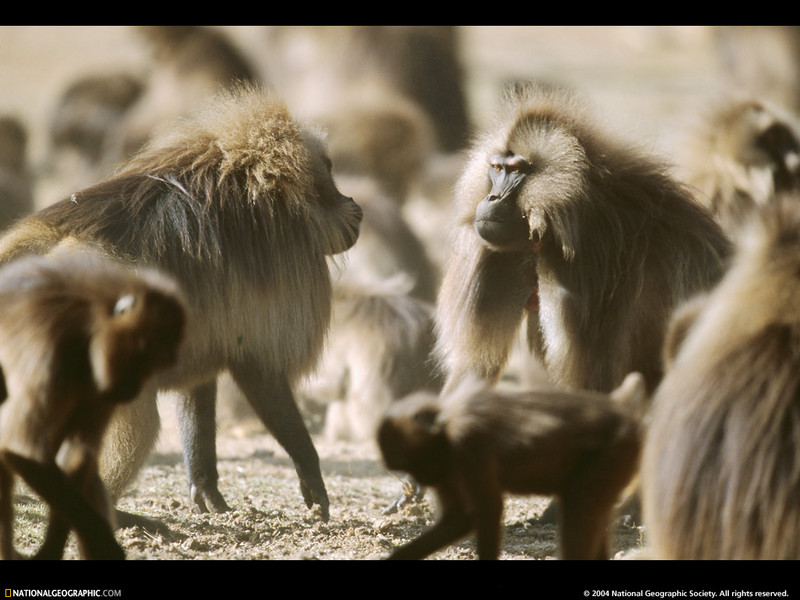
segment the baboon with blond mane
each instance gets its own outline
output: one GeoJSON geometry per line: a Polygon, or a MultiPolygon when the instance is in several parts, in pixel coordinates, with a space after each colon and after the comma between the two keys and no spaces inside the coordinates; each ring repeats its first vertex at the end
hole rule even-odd
{"type": "MultiPolygon", "coordinates": [[[[330,320],[332,288],[327,258],[351,248],[358,236],[362,209],[350,198],[339,193],[330,174],[331,165],[315,127],[297,122],[279,99],[250,85],[221,93],[193,118],[181,121],[171,132],[153,141],[110,178],[27,217],[0,239],[0,259],[4,261],[27,254],[46,252],[66,236],[107,248],[113,255],[136,266],[156,266],[176,280],[187,298],[189,323],[181,357],[175,366],[157,375],[155,388],[179,393],[180,421],[191,496],[198,510],[224,511],[228,507],[217,486],[215,435],[215,382],[217,374],[227,369],[261,420],[294,461],[303,496],[309,508],[316,504],[327,520],[329,503],[315,448],[294,400],[293,389],[297,381],[316,366],[330,320]]],[[[101,458],[102,477],[116,499],[137,474],[158,437],[159,421],[154,393],[148,393],[116,413],[101,458]]]]}

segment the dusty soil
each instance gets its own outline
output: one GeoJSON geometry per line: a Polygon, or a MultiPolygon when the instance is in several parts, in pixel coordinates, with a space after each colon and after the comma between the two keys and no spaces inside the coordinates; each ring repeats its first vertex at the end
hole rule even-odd
{"type": "MultiPolygon", "coordinates": [[[[402,488],[400,480],[384,468],[373,443],[328,442],[318,435],[314,435],[331,504],[329,522],[322,521],[318,508],[307,509],[299,492],[298,479],[287,455],[254,419],[221,424],[218,439],[220,488],[233,510],[220,514],[201,514],[196,512],[187,492],[187,481],[169,397],[161,400],[164,428],[161,443],[135,486],[120,500],[121,509],[157,518],[169,527],[171,535],[152,535],[139,527],[121,529],[119,537],[129,560],[209,560],[299,559],[308,560],[345,559],[380,559],[430,526],[436,515],[435,497],[429,495],[420,503],[407,506],[390,515],[382,514],[402,488]]],[[[547,504],[548,498],[508,498],[504,518],[504,541],[501,559],[554,559],[557,552],[556,527],[533,523],[547,504]]],[[[41,540],[46,512],[41,504],[31,499],[19,509],[27,523],[24,537],[16,542],[22,552],[31,552],[41,540]]],[[[621,525],[615,528],[613,552],[621,554],[641,546],[641,530],[621,525]]],[[[470,538],[435,554],[434,559],[475,559],[474,540],[470,538]]],[[[77,558],[77,545],[71,540],[66,557],[77,558]]],[[[315,427],[312,409],[309,425],[315,427]]]]}

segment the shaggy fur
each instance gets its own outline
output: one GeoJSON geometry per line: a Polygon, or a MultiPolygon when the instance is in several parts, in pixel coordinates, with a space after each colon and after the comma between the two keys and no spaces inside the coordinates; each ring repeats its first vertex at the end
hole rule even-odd
{"type": "Polygon", "coordinates": [[[561,91],[529,85],[510,89],[498,120],[475,144],[456,190],[457,214],[451,254],[440,293],[437,312],[438,353],[448,371],[450,386],[470,372],[492,380],[499,376],[528,305],[528,336],[531,348],[540,354],[554,382],[568,387],[610,391],[631,371],[642,372],[651,390],[661,378],[660,351],[668,315],[680,300],[720,279],[730,244],[709,214],[695,202],[689,192],[668,176],[665,165],[599,131],[578,101],[561,91]],[[526,158],[532,169],[518,189],[517,204],[528,224],[531,240],[527,247],[517,251],[500,251],[481,239],[474,227],[476,205],[489,194],[489,161],[494,154],[514,154],[526,158]]]}
{"type": "MultiPolygon", "coordinates": [[[[171,133],[154,141],[111,178],[30,216],[0,240],[0,259],[5,260],[28,253],[43,253],[67,235],[98,245],[120,260],[161,268],[176,279],[187,297],[191,322],[179,364],[157,377],[158,388],[178,390],[182,395],[185,452],[193,497],[202,510],[209,502],[215,511],[227,508],[216,488],[213,382],[218,372],[228,368],[260,417],[296,462],[307,504],[319,503],[327,517],[327,497],[319,470],[318,457],[293,399],[292,386],[317,364],[329,324],[332,292],[327,257],[347,250],[357,239],[362,210],[353,200],[339,194],[330,175],[330,165],[317,132],[296,122],[279,100],[253,87],[223,93],[195,118],[182,120],[171,133]]],[[[105,480],[116,497],[138,472],[156,439],[159,426],[154,394],[126,408],[115,422],[103,462],[105,480]]]]}
{"type": "Polygon", "coordinates": [[[654,398],[643,460],[642,489],[647,541],[656,559],[800,559],[800,511],[797,500],[800,489],[800,303],[800,206],[797,195],[763,209],[744,230],[733,265],[719,285],[710,293],[699,298],[677,315],[672,328],[679,328],[681,343],[672,343],[670,367],[654,398]]]}

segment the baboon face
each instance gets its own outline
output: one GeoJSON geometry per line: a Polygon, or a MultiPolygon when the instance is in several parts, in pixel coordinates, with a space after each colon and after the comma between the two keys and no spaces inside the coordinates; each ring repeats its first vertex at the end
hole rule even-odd
{"type": "Polygon", "coordinates": [[[344,195],[339,191],[333,179],[332,172],[332,163],[319,140],[310,140],[313,153],[314,151],[313,164],[314,172],[313,191],[324,213],[323,217],[324,221],[332,222],[333,226],[323,226],[323,230],[326,234],[324,246],[326,255],[335,255],[346,251],[352,247],[358,239],[362,214],[362,209],[352,198],[344,195]]]}
{"type": "Polygon", "coordinates": [[[522,156],[507,153],[507,154],[491,156],[489,167],[489,177],[491,188],[487,196],[478,203],[475,216],[475,229],[482,238],[496,247],[512,249],[526,242],[528,238],[528,228],[526,219],[518,203],[519,189],[531,170],[531,164],[522,156]]]}
{"type": "Polygon", "coordinates": [[[460,196],[474,207],[474,227],[480,238],[496,251],[513,252],[524,250],[540,242],[546,228],[546,212],[576,200],[586,186],[587,150],[566,124],[560,122],[545,110],[539,112],[535,109],[514,119],[511,124],[481,146],[484,150],[474,156],[460,183],[460,196]]]}
{"type": "Polygon", "coordinates": [[[442,481],[446,474],[446,466],[449,454],[449,446],[443,430],[438,422],[439,408],[436,404],[435,396],[425,393],[417,393],[392,404],[387,411],[378,431],[377,440],[387,469],[409,472],[421,485],[433,485],[442,481]]]}

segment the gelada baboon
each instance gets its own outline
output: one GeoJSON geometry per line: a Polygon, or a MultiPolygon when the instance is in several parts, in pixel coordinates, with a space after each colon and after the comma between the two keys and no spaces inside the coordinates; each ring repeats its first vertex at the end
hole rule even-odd
{"type": "Polygon", "coordinates": [[[778,194],[800,188],[800,124],[791,114],[772,104],[754,99],[736,99],[716,108],[693,136],[687,154],[687,180],[701,191],[699,199],[706,204],[724,228],[730,232],[735,231],[742,220],[756,207],[762,206],[778,194]]]}
{"type": "MultiPolygon", "coordinates": [[[[177,124],[175,130],[150,144],[109,179],[42,210],[19,223],[0,240],[0,259],[46,251],[65,236],[101,243],[122,260],[158,267],[176,279],[188,301],[189,323],[182,356],[176,366],[156,376],[156,388],[177,391],[184,450],[192,499],[200,510],[222,511],[228,508],[217,486],[215,435],[215,377],[227,368],[263,423],[294,461],[307,506],[320,505],[323,518],[328,518],[328,498],[320,471],[318,455],[294,400],[293,386],[316,365],[329,324],[332,288],[327,258],[351,248],[358,236],[362,209],[350,198],[339,193],[330,175],[331,166],[316,131],[295,121],[281,100],[252,86],[221,92],[202,112],[177,124]]],[[[137,474],[157,438],[159,425],[155,394],[147,394],[115,414],[101,459],[102,475],[114,499],[137,474]]]]}
{"type": "Polygon", "coordinates": [[[412,296],[398,283],[391,281],[373,285],[337,284],[334,289],[334,305],[331,329],[324,357],[308,388],[310,393],[329,397],[325,423],[325,433],[328,438],[357,441],[374,440],[378,424],[387,407],[398,399],[420,390],[438,391],[441,386],[441,377],[431,356],[433,345],[433,304],[412,296]]]}
{"type": "Polygon", "coordinates": [[[641,482],[646,539],[655,559],[800,559],[800,508],[796,500],[800,489],[800,420],[800,280],[800,200],[796,193],[760,210],[743,229],[731,268],[717,287],[678,310],[670,329],[679,329],[666,351],[671,364],[654,396],[643,455],[641,482]]]}
{"type": "Polygon", "coordinates": [[[391,405],[378,431],[378,441],[387,468],[408,472],[420,483],[434,487],[440,503],[440,517],[432,528],[391,554],[391,559],[420,559],[475,531],[477,535],[477,550],[479,559],[496,559],[499,553],[504,492],[519,494],[555,495],[560,501],[560,557],[566,559],[608,559],[607,530],[615,503],[636,472],[639,459],[641,414],[645,403],[645,381],[639,373],[632,373],[609,395],[593,392],[568,392],[551,388],[521,392],[491,390],[486,384],[470,377],[440,399],[424,392],[391,405]]]}
{"type": "Polygon", "coordinates": [[[48,255],[23,258],[0,268],[0,364],[2,371],[3,398],[0,402],[0,556],[13,559],[13,480],[15,472],[50,505],[50,529],[36,558],[60,559],[70,528],[75,530],[84,559],[120,559],[125,557],[113,534],[111,508],[98,474],[98,454],[105,429],[117,406],[134,399],[153,373],[175,363],[185,323],[184,303],[175,284],[153,270],[133,271],[94,252],[58,248],[48,255]]]}
{"type": "Polygon", "coordinates": [[[451,253],[437,303],[437,351],[448,373],[448,388],[470,372],[493,381],[500,374],[523,318],[527,312],[529,345],[542,359],[553,382],[566,387],[607,392],[619,384],[628,372],[639,371],[652,391],[661,376],[660,352],[668,316],[679,301],[719,280],[731,245],[709,213],[695,202],[687,190],[669,176],[663,164],[600,132],[591,122],[583,106],[567,92],[530,83],[508,88],[500,119],[475,144],[456,189],[457,212],[451,253]]]}

